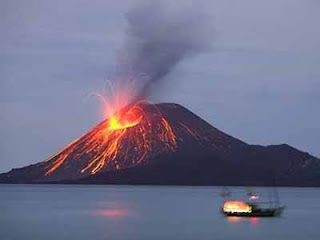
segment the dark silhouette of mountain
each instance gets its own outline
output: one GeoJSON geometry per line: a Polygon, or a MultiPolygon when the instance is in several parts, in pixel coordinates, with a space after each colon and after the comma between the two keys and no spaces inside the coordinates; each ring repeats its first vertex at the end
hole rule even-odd
{"type": "Polygon", "coordinates": [[[123,109],[120,115],[132,119],[121,124],[114,124],[109,118],[43,162],[17,169],[13,169],[7,173],[0,174],[0,182],[5,183],[72,183],[95,184],[150,184],[173,185],[264,185],[301,186],[320,186],[320,160],[307,153],[298,150],[286,144],[267,146],[250,145],[218,130],[185,108],[177,104],[166,103],[162,104],[139,104],[132,109],[128,108],[123,109]]]}

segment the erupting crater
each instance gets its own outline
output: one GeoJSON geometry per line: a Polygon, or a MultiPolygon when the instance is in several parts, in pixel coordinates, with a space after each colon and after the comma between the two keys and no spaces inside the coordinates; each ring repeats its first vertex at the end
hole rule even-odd
{"type": "Polygon", "coordinates": [[[180,105],[172,103],[151,104],[141,103],[133,104],[113,113],[104,121],[44,161],[21,168],[13,169],[7,173],[0,174],[0,183],[51,183],[120,184],[205,185],[273,185],[271,176],[276,175],[278,184],[302,186],[320,186],[319,176],[320,168],[320,162],[317,158],[286,145],[275,145],[266,147],[248,144],[218,130],[199,117],[180,105]]]}
{"type": "Polygon", "coordinates": [[[115,113],[106,120],[90,131],[85,135],[76,140],[53,156],[46,160],[47,163],[45,175],[48,178],[56,179],[61,173],[74,169],[70,174],[74,178],[79,177],[79,174],[84,175],[92,175],[104,170],[118,170],[124,168],[131,167],[143,163],[144,160],[152,155],[175,150],[176,146],[176,137],[170,125],[162,115],[156,105],[150,104],[135,104],[126,107],[115,113]],[[72,168],[75,164],[78,168],[72,168]]]}

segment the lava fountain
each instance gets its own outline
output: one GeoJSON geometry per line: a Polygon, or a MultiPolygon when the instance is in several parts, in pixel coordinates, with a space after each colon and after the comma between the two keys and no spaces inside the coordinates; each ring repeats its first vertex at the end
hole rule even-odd
{"type": "Polygon", "coordinates": [[[104,121],[86,134],[73,142],[45,161],[49,163],[46,169],[45,176],[49,177],[55,173],[70,168],[75,165],[79,166],[75,169],[82,169],[77,173],[72,173],[73,177],[79,174],[88,175],[92,175],[104,170],[118,170],[142,164],[146,158],[163,152],[174,151],[177,145],[176,137],[169,123],[162,115],[156,105],[140,101],[140,102],[126,106],[120,110],[115,112],[104,121]]]}

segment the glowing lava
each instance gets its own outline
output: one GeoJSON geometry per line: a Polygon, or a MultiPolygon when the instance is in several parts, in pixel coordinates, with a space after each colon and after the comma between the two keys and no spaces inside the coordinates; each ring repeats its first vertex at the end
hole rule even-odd
{"type": "Polygon", "coordinates": [[[120,111],[115,113],[106,120],[90,131],[85,135],[73,142],[53,156],[48,159],[49,164],[44,175],[49,176],[59,169],[63,171],[77,164],[81,170],[77,173],[71,172],[75,176],[78,174],[91,175],[103,170],[117,170],[134,166],[142,163],[145,159],[163,152],[174,151],[177,145],[176,137],[170,125],[155,105],[151,104],[134,104],[126,107],[120,111]]]}
{"type": "Polygon", "coordinates": [[[140,122],[141,118],[140,118],[136,120],[130,121],[127,120],[121,121],[121,118],[118,116],[111,116],[109,120],[109,130],[119,130],[128,128],[136,126],[140,122]]]}

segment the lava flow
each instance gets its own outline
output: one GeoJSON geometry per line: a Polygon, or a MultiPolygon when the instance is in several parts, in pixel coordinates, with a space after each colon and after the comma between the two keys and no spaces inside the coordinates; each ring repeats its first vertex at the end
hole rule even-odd
{"type": "Polygon", "coordinates": [[[124,129],[136,126],[140,122],[141,118],[141,116],[139,119],[131,120],[126,119],[126,117],[123,121],[123,118],[118,116],[111,116],[109,121],[109,125],[108,129],[111,130],[117,130],[124,129]]]}
{"type": "Polygon", "coordinates": [[[175,135],[168,122],[154,104],[140,104],[142,103],[128,106],[115,113],[103,122],[83,136],[73,142],[53,156],[46,160],[49,164],[46,169],[45,176],[49,176],[59,170],[65,170],[75,165],[80,166],[80,172],[71,174],[74,176],[77,174],[91,175],[103,170],[117,170],[141,164],[146,158],[165,151],[174,151],[177,144],[175,135]]]}

